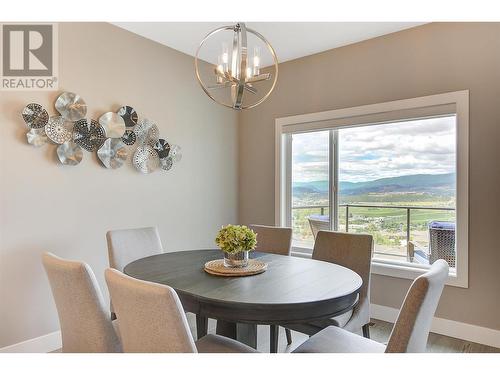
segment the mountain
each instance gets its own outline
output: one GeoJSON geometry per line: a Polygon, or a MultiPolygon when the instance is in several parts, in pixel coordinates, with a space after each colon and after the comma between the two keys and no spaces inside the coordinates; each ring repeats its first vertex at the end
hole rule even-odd
{"type": "MultiPolygon", "coordinates": [[[[436,193],[455,189],[455,173],[448,174],[420,174],[378,179],[370,181],[358,182],[354,182],[340,181],[340,192],[344,195],[356,195],[370,193],[397,192],[415,192],[436,193]]],[[[298,195],[306,193],[323,193],[328,192],[328,181],[323,181],[299,182],[294,183],[293,188],[293,194],[298,195]]]]}

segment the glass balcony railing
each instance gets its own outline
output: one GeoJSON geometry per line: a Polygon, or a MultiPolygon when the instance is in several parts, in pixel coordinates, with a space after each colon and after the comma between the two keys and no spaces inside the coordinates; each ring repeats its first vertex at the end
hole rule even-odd
{"type": "MultiPolygon", "coordinates": [[[[421,263],[432,262],[436,257],[445,258],[454,268],[455,224],[455,208],[447,207],[419,206],[398,206],[363,204],[340,204],[338,215],[338,230],[347,232],[371,234],[374,238],[374,258],[390,260],[421,263]],[[443,227],[430,228],[430,223],[441,222],[443,227]]],[[[329,229],[329,205],[292,206],[293,246],[304,249],[312,249],[314,242],[315,231],[329,229]]]]}

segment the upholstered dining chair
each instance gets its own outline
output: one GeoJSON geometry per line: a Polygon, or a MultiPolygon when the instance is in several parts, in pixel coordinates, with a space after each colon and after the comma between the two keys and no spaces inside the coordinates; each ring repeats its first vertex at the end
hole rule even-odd
{"type": "MultiPolygon", "coordinates": [[[[109,266],[122,272],[126,265],[135,260],[145,257],[158,254],[163,253],[163,248],[157,227],[145,227],[143,228],[138,228],[115,230],[108,231],[106,235],[108,251],[109,266]]],[[[110,301],[111,320],[116,318],[113,307],[112,301],[110,301]]]]}
{"type": "MultiPolygon", "coordinates": [[[[292,229],[287,227],[278,227],[252,224],[248,226],[257,234],[257,244],[255,250],[257,251],[289,256],[291,252],[292,234],[292,229]]],[[[279,327],[271,324],[270,328],[272,332],[271,335],[277,343],[278,339],[279,327]]],[[[285,331],[288,345],[291,345],[292,339],[290,329],[285,328],[285,331]]]]}
{"type": "Polygon", "coordinates": [[[255,250],[257,251],[282,255],[290,255],[291,250],[292,232],[292,228],[260,225],[248,225],[257,235],[257,244],[255,250]]]}
{"type": "Polygon", "coordinates": [[[359,293],[359,299],[357,305],[351,310],[339,316],[333,318],[316,321],[304,324],[292,325],[286,327],[312,336],[330,325],[336,326],[355,333],[362,331],[365,337],[369,338],[370,308],[370,296],[371,262],[373,251],[373,238],[371,235],[326,231],[319,231],[316,238],[312,256],[313,259],[334,263],[348,268],[359,274],[362,279],[363,283],[362,287],[359,293]]]}
{"type": "Polygon", "coordinates": [[[168,286],[136,279],[128,276],[114,269],[108,269],[104,272],[109,291],[114,303],[115,310],[118,318],[119,326],[124,352],[135,353],[224,353],[253,353],[255,350],[234,340],[221,336],[209,334],[195,342],[191,334],[181,303],[175,290],[168,286]]]}
{"type": "Polygon", "coordinates": [[[112,323],[107,316],[102,295],[93,272],[86,263],[75,261],[65,260],[47,252],[42,255],[42,262],[47,274],[58,313],[60,323],[62,339],[62,352],[71,353],[81,352],[88,353],[105,353],[122,352],[121,343],[112,323]]]}
{"type": "Polygon", "coordinates": [[[312,337],[296,349],[293,353],[370,353],[375,352],[398,353],[418,353],[425,352],[428,337],[433,317],[439,302],[448,273],[449,267],[446,261],[441,259],[436,261],[426,273],[416,278],[412,284],[405,298],[389,339],[387,346],[334,326],[328,327],[312,337]]]}

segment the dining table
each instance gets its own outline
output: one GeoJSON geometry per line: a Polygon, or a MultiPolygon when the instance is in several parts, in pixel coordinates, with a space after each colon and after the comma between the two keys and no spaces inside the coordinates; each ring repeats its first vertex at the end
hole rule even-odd
{"type": "Polygon", "coordinates": [[[277,352],[279,326],[310,322],[338,316],[354,308],[358,301],[362,280],[358,274],[348,268],[332,263],[302,257],[281,255],[254,251],[250,252],[250,258],[259,260],[268,264],[265,272],[251,276],[231,277],[219,276],[207,273],[204,269],[205,262],[223,258],[223,252],[218,249],[167,252],[139,259],[128,264],[124,269],[125,274],[138,279],[171,286],[177,293],[185,311],[196,314],[196,330],[198,339],[207,334],[208,318],[217,319],[216,333],[237,340],[255,348],[257,344],[257,325],[270,325],[270,352],[277,352]]]}

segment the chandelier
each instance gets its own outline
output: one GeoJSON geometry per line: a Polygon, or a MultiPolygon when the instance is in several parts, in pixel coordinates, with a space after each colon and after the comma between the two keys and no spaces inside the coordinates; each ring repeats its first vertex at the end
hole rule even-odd
{"type": "Polygon", "coordinates": [[[217,103],[238,110],[252,108],[258,105],[268,98],[275,87],[278,75],[278,61],[274,49],[262,35],[246,26],[243,22],[235,25],[221,27],[212,31],[202,40],[197,50],[195,58],[195,69],[197,79],[205,93],[217,103]]]}

